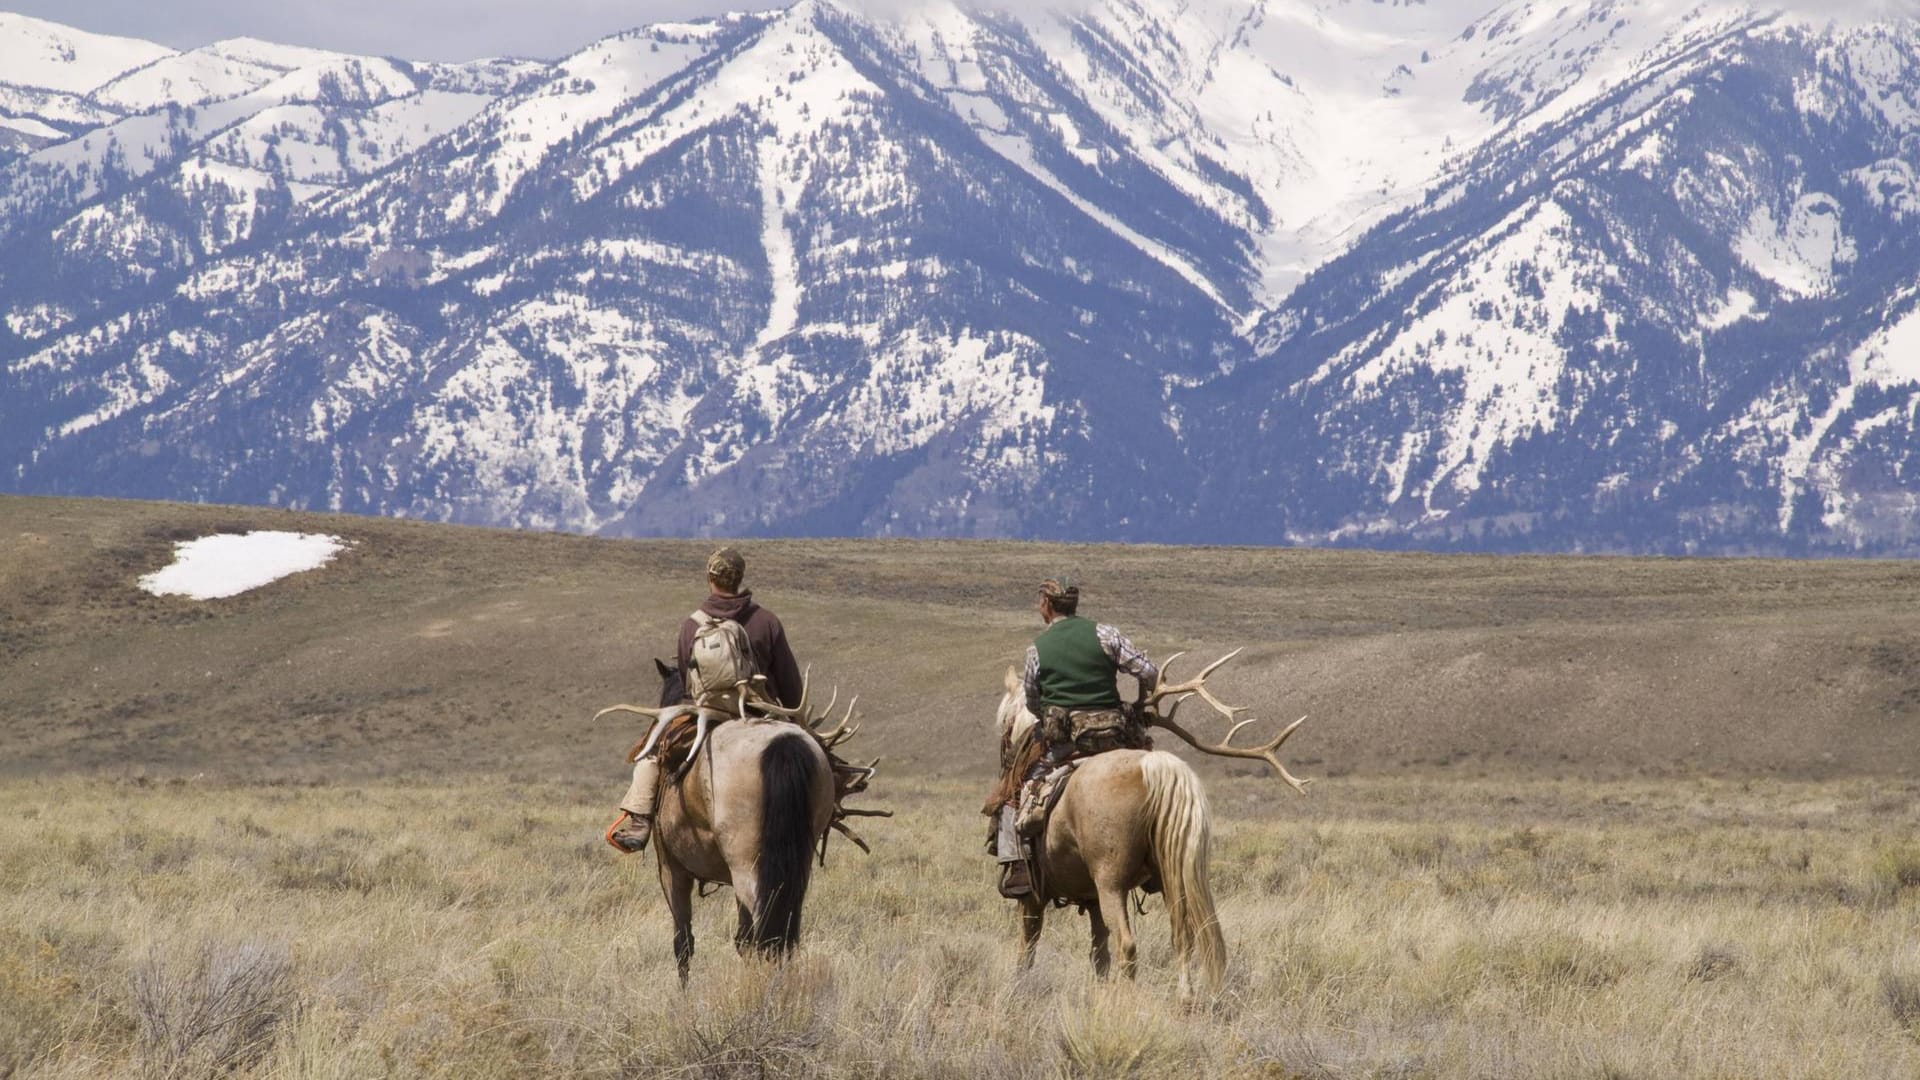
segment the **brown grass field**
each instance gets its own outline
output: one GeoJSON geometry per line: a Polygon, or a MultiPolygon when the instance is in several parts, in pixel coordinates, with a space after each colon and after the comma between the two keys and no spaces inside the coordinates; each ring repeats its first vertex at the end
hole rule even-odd
{"type": "Polygon", "coordinates": [[[646,663],[700,596],[701,542],[619,542],[230,508],[0,497],[0,1077],[714,1076],[1901,1077],[1920,1075],[1920,626],[1920,567],[1905,564],[1444,557],[1333,552],[850,541],[749,542],[749,579],[823,678],[861,693],[867,724],[855,745],[887,758],[869,801],[899,813],[866,826],[872,857],[838,844],[815,883],[802,953],[782,967],[736,958],[725,893],[700,904],[693,987],[678,990],[650,857],[620,859],[600,843],[634,729],[587,722],[597,706],[656,694],[646,663]],[[1313,717],[1289,747],[1298,772],[1320,778],[1308,799],[1220,762],[1200,762],[1218,820],[1212,870],[1232,959],[1227,991],[1192,1014],[1174,1006],[1164,916],[1148,900],[1139,984],[1098,984],[1088,975],[1084,918],[1056,912],[1034,973],[1015,976],[1012,906],[994,896],[976,808],[991,769],[998,676],[1033,631],[1031,583],[1064,563],[1088,579],[1088,612],[1124,625],[1153,653],[1250,647],[1216,682],[1267,717],[1313,717]],[[168,561],[172,542],[221,528],[330,530],[356,543],[335,565],[223,602],[151,598],[133,582],[168,561]]]}

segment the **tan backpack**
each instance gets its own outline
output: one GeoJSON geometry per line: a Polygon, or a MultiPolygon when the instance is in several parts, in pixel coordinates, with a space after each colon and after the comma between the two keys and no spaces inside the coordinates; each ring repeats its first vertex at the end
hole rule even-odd
{"type": "Polygon", "coordinates": [[[755,673],[751,649],[745,629],[739,622],[714,616],[703,611],[696,611],[690,616],[697,625],[690,650],[690,667],[686,674],[688,691],[696,702],[703,702],[715,695],[733,690],[740,683],[749,681],[755,673]]]}

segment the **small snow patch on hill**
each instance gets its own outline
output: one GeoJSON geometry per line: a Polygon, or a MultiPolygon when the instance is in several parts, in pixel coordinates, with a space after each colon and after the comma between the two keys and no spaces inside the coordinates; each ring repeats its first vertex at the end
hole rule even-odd
{"type": "Polygon", "coordinates": [[[256,531],[247,533],[214,535],[176,544],[174,564],[140,579],[141,588],[154,595],[181,595],[198,600],[231,597],[298,572],[315,569],[328,563],[347,544],[337,537],[324,534],[306,534],[277,531],[256,531]]]}

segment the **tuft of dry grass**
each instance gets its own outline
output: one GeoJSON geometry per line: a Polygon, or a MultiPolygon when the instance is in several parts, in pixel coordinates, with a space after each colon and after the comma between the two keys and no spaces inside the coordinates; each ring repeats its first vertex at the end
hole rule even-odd
{"type": "Polygon", "coordinates": [[[146,1075],[164,1078],[220,1075],[255,1063],[271,1049],[275,1033],[292,1010],[294,993],[291,966],[285,947],[251,941],[204,943],[188,957],[169,956],[159,947],[133,969],[130,1004],[138,1026],[137,1056],[146,1075]]]}
{"type": "Polygon", "coordinates": [[[1143,975],[1136,985],[1092,980],[1085,919],[1055,911],[1033,972],[1016,974],[1013,907],[994,896],[970,784],[895,780],[883,795],[900,816],[871,828],[872,858],[838,847],[816,879],[803,950],[785,965],[735,956],[726,893],[699,904],[692,985],[679,989],[651,862],[617,857],[597,841],[610,793],[599,785],[472,781],[328,786],[159,784],[135,787],[73,777],[0,784],[0,1076],[301,1077],[1355,1077],[1852,1077],[1920,1074],[1920,889],[1898,884],[1901,850],[1920,823],[1914,789],[1899,781],[1597,784],[1583,781],[1330,780],[1310,800],[1284,799],[1263,780],[1216,784],[1214,879],[1232,964],[1224,993],[1189,1012],[1177,1006],[1165,920],[1155,901],[1138,921],[1143,975]],[[73,810],[108,802],[122,809],[110,817],[73,810]]]}

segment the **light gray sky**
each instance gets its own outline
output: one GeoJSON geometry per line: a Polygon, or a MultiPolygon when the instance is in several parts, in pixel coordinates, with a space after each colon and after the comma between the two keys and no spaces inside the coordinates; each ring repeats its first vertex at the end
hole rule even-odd
{"type": "MultiPolygon", "coordinates": [[[[423,60],[463,60],[500,55],[552,58],[566,55],[607,34],[651,23],[743,9],[758,10],[786,6],[791,0],[0,0],[0,8],[94,31],[142,38],[179,48],[190,48],[226,37],[251,36],[287,44],[423,60]]],[[[1920,0],[1775,0],[1764,7],[1790,9],[1810,18],[1873,19],[1920,14],[1920,0]]],[[[912,6],[915,0],[860,0],[877,15],[912,6]]],[[[1070,5],[1081,0],[986,0],[991,3],[1070,5]]]]}
{"type": "Polygon", "coordinates": [[[551,58],[566,55],[603,35],[654,22],[736,10],[782,7],[786,0],[0,0],[0,8],[92,31],[141,38],[179,48],[191,48],[226,37],[251,36],[281,43],[420,60],[463,60],[499,55],[551,58]]]}

